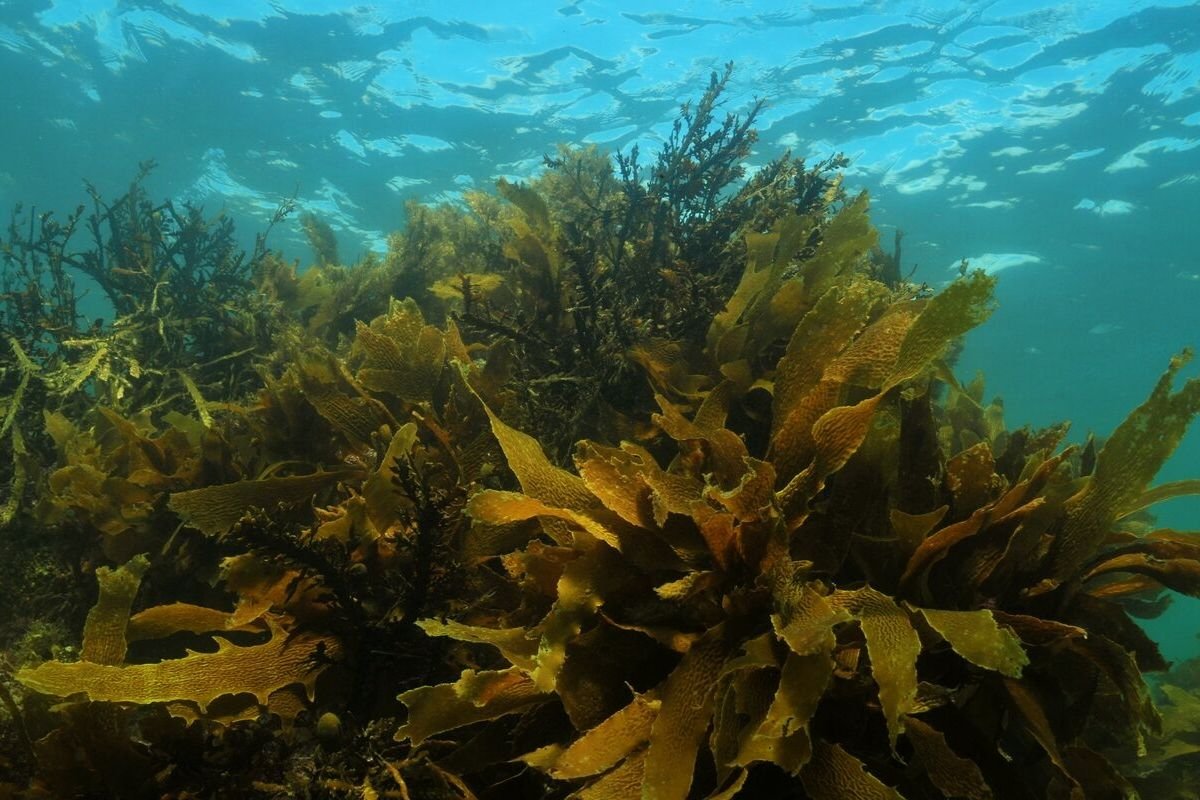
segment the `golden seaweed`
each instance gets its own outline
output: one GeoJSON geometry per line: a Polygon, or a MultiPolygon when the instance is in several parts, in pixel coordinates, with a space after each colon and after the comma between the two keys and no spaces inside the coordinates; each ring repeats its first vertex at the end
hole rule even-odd
{"type": "Polygon", "coordinates": [[[114,571],[104,566],[97,569],[96,575],[99,586],[99,597],[86,619],[80,656],[82,661],[106,665],[118,665],[124,662],[127,648],[128,627],[131,608],[149,562],[144,556],[138,556],[114,571]]]}
{"type": "Polygon", "coordinates": [[[269,620],[270,639],[261,645],[237,646],[218,638],[218,650],[213,653],[193,653],[184,658],[149,664],[105,664],[83,661],[72,663],[49,661],[33,668],[21,669],[15,676],[24,686],[41,693],[62,697],[81,695],[91,702],[117,702],[143,704],[183,701],[194,703],[203,713],[213,701],[225,695],[243,693],[252,694],[260,706],[266,706],[270,695],[277,690],[296,683],[302,686],[309,701],[313,698],[316,678],[322,670],[310,662],[318,648],[332,655],[336,642],[330,638],[303,634],[291,637],[274,620],[269,620]]]}
{"type": "Polygon", "coordinates": [[[957,343],[992,313],[995,277],[967,270],[939,291],[905,282],[899,252],[881,254],[866,195],[846,196],[836,157],[808,166],[787,154],[744,177],[760,105],[721,121],[716,114],[728,69],[683,110],[651,166],[594,148],[560,148],[536,180],[466,194],[462,207],[408,205],[408,228],[389,237],[387,253],[342,266],[327,224],[304,218],[318,263],[302,271],[266,251],[208,273],[207,295],[172,282],[231,255],[225,224],[181,213],[180,236],[215,249],[191,263],[142,231],[165,233],[139,192],[94,211],[135,247],[121,251],[104,236],[86,264],[116,307],[114,324],[80,331],[70,287],[38,253],[66,243],[52,224],[34,241],[10,231],[5,253],[36,297],[1,296],[15,369],[0,369],[0,474],[9,484],[0,525],[57,554],[66,566],[55,584],[34,567],[0,585],[25,616],[84,616],[67,575],[96,573],[100,590],[85,622],[78,662],[54,657],[34,631],[20,652],[10,712],[40,727],[24,776],[65,795],[328,791],[374,796],[774,797],[832,798],[1178,796],[1194,746],[1194,698],[1168,664],[1134,618],[1159,615],[1174,592],[1200,595],[1200,547],[1193,532],[1156,529],[1149,512],[1160,501],[1197,492],[1197,480],[1150,485],[1200,406],[1200,380],[1172,388],[1189,353],[1175,358],[1148,398],[1102,446],[1063,447],[1066,427],[1006,430],[1002,402],[952,374],[957,343]],[[32,693],[80,700],[46,718],[32,693]],[[192,756],[246,770],[180,768],[192,756]],[[140,777],[132,788],[113,772],[119,762],[140,777]]]}
{"type": "Polygon", "coordinates": [[[347,477],[347,471],[340,471],[242,481],[234,483],[189,490],[172,494],[169,502],[171,509],[190,525],[209,535],[222,534],[253,508],[272,509],[279,504],[290,505],[306,501],[318,491],[347,477]]]}
{"type": "Polygon", "coordinates": [[[409,740],[416,744],[437,733],[519,712],[542,699],[542,694],[528,677],[515,667],[507,670],[490,672],[464,671],[458,682],[429,687],[423,687],[403,693],[400,698],[408,708],[408,720],[395,732],[398,740],[409,740]]]}
{"type": "Polygon", "coordinates": [[[1191,420],[1200,410],[1200,379],[1191,379],[1175,393],[1172,387],[1176,374],[1191,359],[1191,351],[1185,351],[1173,359],[1148,399],[1140,406],[1114,431],[1097,458],[1095,472],[1084,487],[1068,501],[1066,526],[1054,545],[1052,579],[1061,581],[1094,553],[1115,519],[1138,505],[1150,482],[1178,444],[1191,420]]]}

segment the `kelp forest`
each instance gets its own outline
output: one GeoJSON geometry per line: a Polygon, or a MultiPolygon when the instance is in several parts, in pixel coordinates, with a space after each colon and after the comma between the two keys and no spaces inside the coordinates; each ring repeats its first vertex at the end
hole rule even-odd
{"type": "Polygon", "coordinates": [[[1200,533],[1157,527],[1154,504],[1200,490],[1200,481],[1154,481],[1200,407],[1200,381],[1176,379],[1191,353],[1183,349],[1129,417],[1104,439],[1071,440],[1066,426],[1010,428],[980,377],[955,376],[960,339],[993,312],[994,277],[970,267],[940,288],[910,282],[897,241],[881,246],[866,196],[845,189],[840,155],[809,164],[787,153],[748,175],[760,105],[725,111],[726,68],[684,107],[656,154],[561,146],[538,177],[435,207],[411,203],[386,252],[344,264],[331,226],[285,202],[245,253],[227,217],[147,196],[144,171],[115,199],[85,185],[85,202],[68,214],[16,208],[0,245],[0,798],[466,798],[923,800],[1195,798],[1200,779],[1200,661],[1169,665],[1138,623],[1161,613],[1175,592],[1200,596],[1200,533]],[[271,229],[298,223],[313,249],[310,264],[289,263],[270,247],[271,229]],[[85,286],[112,309],[101,321],[81,314],[85,286]]]}

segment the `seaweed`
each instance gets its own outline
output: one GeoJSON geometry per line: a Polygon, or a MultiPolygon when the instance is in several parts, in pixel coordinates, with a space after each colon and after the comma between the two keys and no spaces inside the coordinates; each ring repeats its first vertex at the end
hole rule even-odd
{"type": "Polygon", "coordinates": [[[251,275],[266,253],[264,239],[249,257],[237,247],[230,218],[206,219],[200,207],[170,202],[152,203],[142,184],[154,165],[145,163],[126,192],[110,203],[88,184],[91,208],[81,205],[60,222],[49,212],[23,219],[14,213],[2,251],[5,267],[0,331],[41,368],[40,381],[63,402],[101,401],[121,408],[180,410],[191,403],[179,373],[184,370],[201,393],[233,396],[253,379],[253,356],[271,350],[271,314],[251,290],[251,275]],[[110,309],[110,321],[80,319],[77,283],[83,279],[98,287],[110,309]],[[88,235],[91,247],[75,248],[76,233],[88,235]]]}
{"type": "Polygon", "coordinates": [[[1066,427],[1006,429],[1001,401],[985,402],[982,377],[961,384],[950,367],[962,337],[992,313],[994,278],[968,269],[939,292],[907,282],[897,238],[891,255],[881,253],[867,195],[843,190],[840,155],[808,167],[787,153],[749,177],[743,171],[761,105],[718,119],[728,67],[681,114],[655,160],[563,146],[536,180],[468,195],[463,207],[412,205],[387,254],[340,265],[331,229],[315,217],[304,217],[316,262],[304,271],[259,244],[249,257],[233,251],[230,225],[182,205],[148,203],[138,184],[115,202],[11,227],[0,326],[10,359],[0,374],[0,477],[9,479],[0,528],[21,566],[0,572],[6,598],[43,581],[0,634],[0,735],[3,796],[759,797],[882,798],[1185,797],[1195,771],[1194,674],[1169,666],[1134,619],[1160,614],[1172,592],[1200,595],[1200,548],[1193,533],[1155,527],[1154,504],[1198,489],[1196,480],[1150,485],[1200,407],[1196,380],[1174,387],[1186,350],[1105,445],[1064,446],[1066,427]],[[76,318],[83,276],[104,287],[114,318],[91,329],[76,318]],[[77,227],[92,234],[92,250],[72,249],[77,227]]]}
{"type": "Polygon", "coordinates": [[[515,378],[521,388],[509,415],[549,445],[553,459],[565,464],[574,441],[593,435],[611,439],[627,436],[630,421],[654,406],[643,377],[644,362],[696,346],[740,279],[746,254],[743,233],[766,233],[785,216],[804,219],[806,234],[791,254],[811,256],[822,238],[828,205],[843,198],[834,173],[845,161],[836,156],[810,167],[786,154],[745,181],[743,163],[756,139],[753,124],[763,104],[756,102],[745,114],[716,117],[732,68],[714,74],[698,102],[685,105],[653,165],[642,165],[637,147],[610,160],[596,148],[563,148],[545,159],[546,172],[528,185],[499,184],[507,209],[472,198],[472,207],[502,235],[504,260],[480,271],[504,277],[503,285],[484,294],[467,291],[457,318],[465,335],[511,341],[515,378]]]}

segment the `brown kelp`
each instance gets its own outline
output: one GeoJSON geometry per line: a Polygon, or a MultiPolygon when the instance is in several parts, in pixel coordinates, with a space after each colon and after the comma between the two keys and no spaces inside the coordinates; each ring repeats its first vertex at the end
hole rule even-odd
{"type": "MultiPolygon", "coordinates": [[[[727,69],[682,114],[653,163],[563,146],[534,181],[467,195],[464,207],[410,208],[408,230],[391,238],[387,255],[343,267],[330,227],[303,217],[317,264],[302,272],[266,250],[217,258],[225,227],[140,200],[94,201],[93,230],[133,214],[87,252],[65,254],[70,235],[42,216],[42,234],[12,233],[7,251],[26,286],[6,285],[0,322],[13,357],[0,376],[0,451],[9,485],[0,532],[19,562],[49,540],[47,573],[74,576],[73,591],[23,606],[20,623],[0,627],[2,796],[714,797],[899,798],[1184,797],[1195,751],[1194,682],[1168,666],[1134,619],[1160,613],[1171,591],[1200,594],[1200,545],[1194,533],[1154,528],[1148,508],[1197,484],[1150,484],[1200,406],[1200,381],[1175,385],[1186,351],[1104,445],[1065,446],[1066,427],[1007,429],[999,401],[985,402],[982,377],[960,384],[949,365],[962,336],[992,313],[994,277],[968,270],[940,291],[905,282],[899,249],[882,254],[865,195],[844,192],[838,157],[810,166],[786,154],[749,177],[742,173],[759,107],[717,119],[727,69]],[[59,331],[79,332],[72,275],[111,261],[124,252],[114,319],[90,331],[95,348],[76,352],[59,331]],[[219,326],[226,350],[190,353],[189,326],[219,326]],[[169,219],[205,247],[143,230],[169,219]],[[219,308],[213,316],[188,317],[182,299],[219,308]],[[33,632],[53,606],[65,625],[33,632]],[[131,364],[171,364],[147,378],[131,364]]],[[[28,568],[0,572],[6,597],[37,578],[28,568]]]]}

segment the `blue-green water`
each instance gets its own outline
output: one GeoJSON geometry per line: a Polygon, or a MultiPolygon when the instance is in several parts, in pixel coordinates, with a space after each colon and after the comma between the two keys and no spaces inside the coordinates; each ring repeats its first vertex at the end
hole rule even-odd
{"type": "MultiPolygon", "coordinates": [[[[917,280],[939,286],[962,259],[1001,273],[998,314],[969,340],[960,369],[987,371],[989,390],[1005,397],[1009,425],[1072,419],[1077,441],[1090,430],[1106,435],[1145,395],[1173,353],[1200,338],[1200,4],[1184,2],[840,2],[805,3],[714,0],[659,5],[589,0],[348,4],[322,0],[165,0],[161,2],[0,0],[0,208],[22,201],[40,208],[71,209],[83,196],[83,177],[108,194],[123,188],[144,158],[159,162],[148,187],[152,195],[188,198],[234,215],[247,242],[287,195],[333,224],[347,256],[383,247],[386,233],[402,225],[405,199],[452,200],[465,189],[535,175],[555,142],[594,142],[613,149],[655,150],[682,101],[699,95],[711,70],[732,59],[738,67],[725,103],[731,112],[766,97],[756,161],[761,164],[785,148],[817,158],[842,150],[852,159],[847,182],[870,190],[885,242],[897,226],[906,232],[904,259],[917,280]]],[[[1195,653],[1197,604],[1180,600],[1153,628],[1170,659],[1195,653]]],[[[1200,432],[1194,430],[1159,479],[1200,475],[1200,432]]],[[[1161,523],[1200,530],[1200,503],[1183,499],[1159,508],[1161,523]]],[[[309,257],[297,225],[274,233],[271,244],[300,259],[309,257]]]]}

